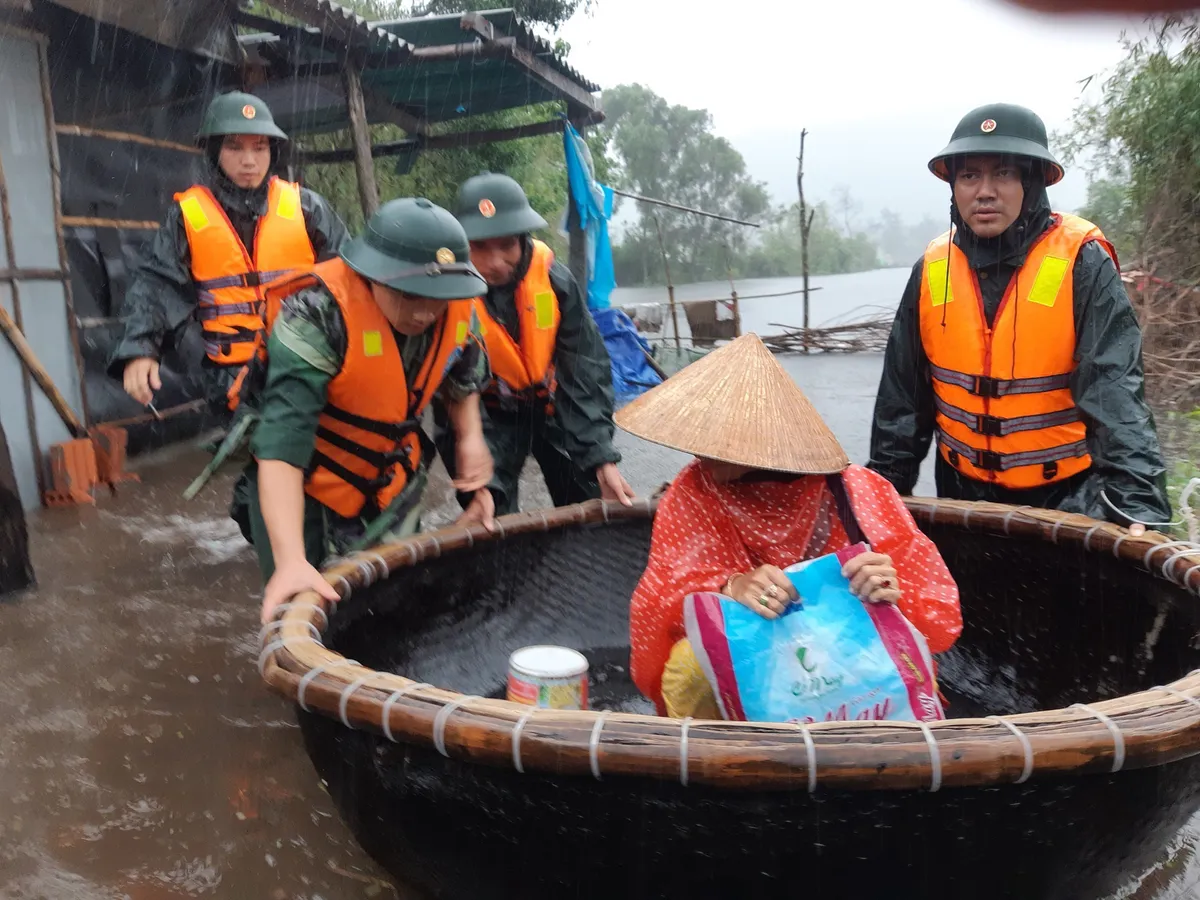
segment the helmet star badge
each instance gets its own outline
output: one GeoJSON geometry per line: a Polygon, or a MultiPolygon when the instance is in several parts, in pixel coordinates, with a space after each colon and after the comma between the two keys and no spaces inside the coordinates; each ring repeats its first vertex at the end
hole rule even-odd
{"type": "Polygon", "coordinates": [[[995,131],[997,124],[994,119],[989,118],[983,121],[980,127],[982,132],[989,133],[995,131]]]}
{"type": "Polygon", "coordinates": [[[478,207],[480,214],[485,218],[490,218],[494,216],[496,212],[495,204],[489,199],[485,198],[479,201],[478,207]]]}
{"type": "Polygon", "coordinates": [[[440,264],[447,265],[455,262],[456,260],[455,254],[449,248],[443,247],[436,251],[436,261],[440,264]]]}
{"type": "Polygon", "coordinates": [[[256,115],[256,111],[253,105],[247,104],[243,106],[242,111],[243,116],[247,119],[254,119],[256,115]]]}

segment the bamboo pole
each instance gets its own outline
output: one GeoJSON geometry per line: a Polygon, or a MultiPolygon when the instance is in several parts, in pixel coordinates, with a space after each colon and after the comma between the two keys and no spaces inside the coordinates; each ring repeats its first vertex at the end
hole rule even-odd
{"type": "MultiPolygon", "coordinates": [[[[86,429],[76,416],[38,359],[15,321],[4,308],[0,305],[0,327],[22,361],[27,371],[38,384],[58,413],[63,422],[76,438],[86,436],[86,429]]],[[[16,294],[14,282],[14,309],[16,294]]],[[[33,436],[36,445],[36,432],[33,436]]]]}
{"type": "Polygon", "coordinates": [[[670,313],[671,313],[676,348],[678,351],[681,347],[674,288],[670,273],[668,256],[666,251],[659,218],[656,212],[652,214],[655,222],[660,252],[662,256],[667,283],[670,313]]]}
{"type": "Polygon", "coordinates": [[[346,94],[351,135],[355,158],[355,164],[360,201],[365,219],[369,219],[379,208],[379,195],[375,177],[371,152],[371,140],[360,73],[355,58],[347,58],[342,71],[346,94]]]}
{"type": "Polygon", "coordinates": [[[52,199],[55,224],[55,231],[61,275],[69,341],[79,381],[79,397],[84,428],[91,419],[86,389],[86,370],[76,328],[77,315],[74,303],[62,217],[61,164],[56,133],[56,126],[50,84],[50,77],[46,46],[42,45],[39,52],[39,70],[47,140],[52,174],[52,199]]]}
{"type": "MultiPolygon", "coordinates": [[[[809,278],[809,260],[808,249],[809,236],[816,210],[811,212],[807,210],[803,187],[803,167],[805,143],[808,130],[802,129],[798,160],[797,181],[799,201],[803,293],[803,329],[806,336],[810,327],[809,278]]],[[[808,353],[807,337],[802,342],[802,352],[808,353]]]]}

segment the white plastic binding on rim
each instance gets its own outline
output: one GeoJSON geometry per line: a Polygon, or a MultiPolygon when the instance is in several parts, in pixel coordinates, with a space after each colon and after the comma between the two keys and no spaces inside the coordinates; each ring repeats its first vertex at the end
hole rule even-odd
{"type": "Polygon", "coordinates": [[[969,530],[969,526],[971,514],[973,511],[973,507],[968,506],[963,509],[963,516],[962,527],[967,530],[969,530]]]}
{"type": "Polygon", "coordinates": [[[603,520],[607,524],[609,521],[609,510],[607,501],[601,500],[603,520]]]}
{"type": "Polygon", "coordinates": [[[1055,522],[1052,528],[1051,535],[1051,542],[1056,545],[1058,544],[1058,532],[1060,527],[1064,524],[1064,520],[1060,519],[1055,522]]]}
{"type": "Polygon", "coordinates": [[[327,663],[323,663],[311,669],[302,677],[298,687],[297,696],[297,702],[305,712],[311,711],[304,700],[307,688],[312,681],[321,674],[335,668],[360,665],[356,660],[338,659],[327,663]]]}
{"type": "Polygon", "coordinates": [[[445,728],[448,721],[455,711],[470,701],[480,698],[475,695],[461,697],[443,706],[435,718],[433,726],[433,736],[435,747],[442,756],[450,758],[445,746],[445,728]]]}
{"type": "Polygon", "coordinates": [[[592,774],[597,781],[602,780],[598,756],[601,733],[606,719],[610,714],[611,710],[605,710],[600,713],[592,730],[589,741],[589,758],[592,774]]]}
{"type": "Polygon", "coordinates": [[[503,522],[498,519],[497,518],[494,522],[496,533],[500,539],[504,539],[506,536],[503,522]]]}
{"type": "Polygon", "coordinates": [[[1013,783],[1022,784],[1032,776],[1034,765],[1034,758],[1032,746],[1028,737],[1013,723],[999,716],[989,716],[986,720],[997,722],[1009,730],[1020,741],[1024,754],[1024,761],[1022,775],[1013,783]]]}
{"type": "Polygon", "coordinates": [[[1096,531],[1103,527],[1102,523],[1094,525],[1085,533],[1083,545],[1085,550],[1090,552],[1090,544],[1092,537],[1096,531]]]}
{"type": "Polygon", "coordinates": [[[360,677],[343,689],[339,702],[339,716],[344,726],[353,730],[354,726],[352,726],[347,717],[347,711],[349,699],[353,693],[370,679],[370,675],[360,677]]]}
{"type": "Polygon", "coordinates": [[[1115,539],[1112,551],[1114,558],[1120,558],[1119,549],[1125,540],[1129,537],[1128,533],[1122,533],[1115,539]]]}
{"type": "Polygon", "coordinates": [[[339,600],[334,602],[347,599],[351,596],[352,590],[350,582],[342,575],[337,575],[336,580],[341,581],[345,589],[345,593],[339,596],[339,600]]]}
{"type": "Polygon", "coordinates": [[[931,779],[929,792],[934,793],[940,789],[942,781],[942,769],[940,755],[935,737],[928,723],[924,722],[917,722],[916,724],[921,730],[929,747],[931,767],[931,779]]]}
{"type": "Polygon", "coordinates": [[[688,736],[691,722],[693,721],[693,717],[688,716],[682,720],[680,740],[680,782],[682,786],[687,787],[689,774],[688,763],[688,736]]]}
{"type": "Polygon", "coordinates": [[[1164,686],[1155,686],[1149,690],[1164,692],[1187,703],[1200,710],[1200,699],[1195,698],[1175,689],[1164,686]]]}
{"type": "Polygon", "coordinates": [[[1010,536],[1010,529],[1011,519],[1019,510],[1014,509],[1006,513],[1003,519],[1005,536],[1010,536]]]}
{"type": "Polygon", "coordinates": [[[522,732],[526,724],[533,715],[537,711],[538,707],[533,707],[521,715],[513,729],[512,736],[512,751],[514,767],[519,773],[524,774],[524,770],[521,755],[520,745],[522,732]]]}
{"type": "Polygon", "coordinates": [[[422,688],[430,687],[430,684],[413,682],[393,691],[383,704],[382,713],[382,725],[384,733],[389,741],[397,743],[390,725],[390,711],[395,702],[407,694],[422,688]]]}
{"type": "Polygon", "coordinates": [[[363,587],[369,587],[375,582],[377,574],[373,562],[368,558],[360,558],[355,561],[357,571],[363,574],[363,587]]]}
{"type": "Polygon", "coordinates": [[[806,748],[808,771],[808,793],[815,793],[817,786],[817,769],[815,753],[815,744],[812,738],[808,724],[797,724],[805,744],[806,748]]]}
{"type": "Polygon", "coordinates": [[[1185,547],[1177,550],[1170,555],[1164,562],[1161,568],[1162,574],[1165,579],[1176,581],[1177,583],[1184,584],[1183,580],[1172,578],[1168,570],[1178,559],[1193,555],[1200,553],[1200,548],[1193,545],[1192,547],[1185,547]]]}
{"type": "Polygon", "coordinates": [[[1073,704],[1070,708],[1084,711],[1104,724],[1113,736],[1114,748],[1114,758],[1111,773],[1118,773],[1125,763],[1125,742],[1124,737],[1118,725],[1109,717],[1086,704],[1073,704]]]}
{"type": "MultiPolygon", "coordinates": [[[[284,620],[280,619],[268,623],[260,631],[259,639],[260,643],[272,632],[280,630],[286,624],[284,620]]],[[[312,639],[320,644],[321,641],[321,633],[311,621],[305,620],[302,624],[310,630],[312,639]]]]}
{"type": "Polygon", "coordinates": [[[289,609],[296,607],[300,607],[317,612],[321,615],[323,624],[319,627],[323,630],[328,627],[329,622],[328,616],[323,608],[319,604],[305,603],[300,603],[293,601],[288,601],[276,607],[274,615],[278,615],[289,609]]]}
{"type": "Polygon", "coordinates": [[[261,677],[265,672],[265,665],[269,656],[278,650],[283,649],[287,642],[281,638],[276,638],[269,643],[260,653],[258,660],[258,668],[261,677]]]}

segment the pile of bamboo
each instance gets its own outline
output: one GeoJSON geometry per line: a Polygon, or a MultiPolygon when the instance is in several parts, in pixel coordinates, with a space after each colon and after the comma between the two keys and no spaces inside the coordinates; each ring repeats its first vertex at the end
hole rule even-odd
{"type": "Polygon", "coordinates": [[[763,342],[774,352],[884,352],[892,326],[891,315],[819,328],[806,328],[771,323],[771,327],[785,328],[784,333],[762,337],[763,342]]]}

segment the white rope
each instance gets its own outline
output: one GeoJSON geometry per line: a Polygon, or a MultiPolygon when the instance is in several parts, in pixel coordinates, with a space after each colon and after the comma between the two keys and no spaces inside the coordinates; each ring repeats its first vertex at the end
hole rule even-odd
{"type": "Polygon", "coordinates": [[[1200,541],[1200,521],[1191,506],[1190,501],[1191,496],[1196,489],[1200,487],[1200,478],[1191,478],[1181,492],[1179,500],[1181,517],[1187,522],[1189,538],[1193,541],[1200,541]]]}
{"type": "MultiPolygon", "coordinates": [[[[1161,569],[1164,578],[1171,579],[1171,575],[1168,571],[1178,559],[1200,553],[1200,545],[1195,545],[1185,548],[1179,549],[1172,553],[1163,563],[1161,569]]],[[[1182,580],[1178,579],[1172,579],[1186,586],[1186,578],[1182,580]]]]}
{"type": "Polygon", "coordinates": [[[539,707],[532,707],[521,716],[514,727],[512,734],[512,750],[514,766],[519,773],[524,774],[520,748],[522,732],[527,722],[534,714],[539,707]]]}
{"type": "Polygon", "coordinates": [[[390,723],[390,711],[394,703],[406,695],[419,689],[432,686],[427,683],[412,682],[392,692],[384,703],[382,711],[382,723],[384,734],[390,742],[397,743],[392,731],[390,723]]]}
{"type": "Polygon", "coordinates": [[[344,584],[344,593],[339,596],[339,601],[332,601],[335,603],[347,599],[351,596],[352,590],[350,582],[342,575],[337,575],[336,579],[344,584]]]}
{"type": "Polygon", "coordinates": [[[1175,540],[1156,544],[1147,550],[1143,557],[1142,563],[1144,568],[1150,570],[1151,566],[1150,561],[1155,553],[1163,550],[1180,547],[1185,547],[1190,548],[1184,551],[1184,553],[1200,551],[1200,546],[1195,545],[1191,541],[1181,540],[1175,540]]]}
{"type": "Polygon", "coordinates": [[[1092,537],[1096,531],[1104,527],[1103,523],[1099,523],[1089,528],[1085,535],[1084,542],[1084,547],[1085,551],[1090,551],[1090,544],[1092,537]]]}
{"type": "Polygon", "coordinates": [[[930,793],[936,792],[940,789],[942,781],[942,769],[940,755],[935,736],[927,722],[917,722],[916,725],[922,730],[930,751],[931,773],[930,793]]]}
{"type": "Polygon", "coordinates": [[[606,719],[610,714],[611,710],[604,710],[599,715],[592,730],[589,741],[589,758],[592,774],[597,781],[602,780],[599,763],[599,748],[601,733],[606,719]]]}
{"type": "Polygon", "coordinates": [[[442,756],[450,758],[445,746],[445,727],[450,717],[458,708],[471,701],[479,698],[473,694],[469,696],[462,696],[448,704],[444,705],[435,718],[433,726],[433,736],[435,747],[442,756]]]}
{"type": "Polygon", "coordinates": [[[1020,741],[1024,754],[1024,762],[1022,774],[1014,783],[1021,784],[1028,780],[1032,774],[1034,766],[1034,756],[1030,739],[1015,724],[999,716],[989,716],[986,720],[997,722],[1008,729],[1020,741]]]}
{"type": "Polygon", "coordinates": [[[687,787],[689,775],[688,740],[690,725],[693,720],[689,715],[682,720],[680,740],[680,782],[682,786],[687,787]]]}
{"type": "Polygon", "coordinates": [[[1119,515],[1130,521],[1132,524],[1140,524],[1149,529],[1153,528],[1172,527],[1185,523],[1182,519],[1174,521],[1164,522],[1148,522],[1140,520],[1130,515],[1119,508],[1110,501],[1103,489],[1100,492],[1100,497],[1107,506],[1119,515]]]}
{"type": "Polygon", "coordinates": [[[1010,535],[1010,530],[1011,518],[1025,509],[1030,508],[1026,506],[1021,506],[1006,513],[1003,519],[1004,527],[1004,531],[1006,535],[1010,535]]]}
{"type": "Polygon", "coordinates": [[[1114,558],[1120,558],[1119,549],[1124,542],[1129,536],[1128,532],[1123,532],[1115,539],[1112,551],[1114,558]]]}
{"type": "Polygon", "coordinates": [[[609,510],[607,501],[601,500],[601,508],[603,517],[603,521],[607,524],[609,521],[609,510]]]}
{"type": "Polygon", "coordinates": [[[1200,700],[1175,689],[1164,686],[1157,686],[1150,689],[1164,692],[1185,702],[1200,710],[1200,700]]]}
{"type": "Polygon", "coordinates": [[[365,684],[374,673],[370,675],[360,677],[343,689],[339,702],[339,716],[344,726],[351,729],[354,729],[347,717],[348,703],[350,697],[357,689],[365,684]]]}
{"type": "Polygon", "coordinates": [[[970,517],[974,507],[968,506],[963,508],[963,515],[962,526],[965,530],[969,530],[970,517]]]}
{"type": "Polygon", "coordinates": [[[1114,746],[1114,758],[1111,773],[1118,773],[1125,763],[1125,742],[1124,737],[1117,723],[1106,715],[1085,704],[1074,704],[1069,708],[1082,710],[1103,723],[1113,736],[1114,746]]]}
{"type": "Polygon", "coordinates": [[[1051,542],[1056,545],[1058,544],[1058,534],[1060,527],[1064,524],[1065,520],[1059,518],[1052,527],[1051,536],[1051,542]]]}
{"type": "Polygon", "coordinates": [[[298,687],[297,700],[302,709],[307,712],[311,711],[305,702],[306,690],[310,683],[322,673],[335,668],[360,665],[356,660],[340,659],[322,663],[311,669],[302,677],[298,687]]]}
{"type": "Polygon", "coordinates": [[[370,587],[375,582],[377,574],[372,561],[368,559],[359,558],[354,561],[358,572],[362,574],[363,578],[362,588],[370,587]]]}
{"type": "Polygon", "coordinates": [[[797,724],[805,743],[807,757],[808,773],[808,791],[810,794],[815,793],[817,786],[817,769],[815,753],[815,745],[807,724],[797,724]]]}

